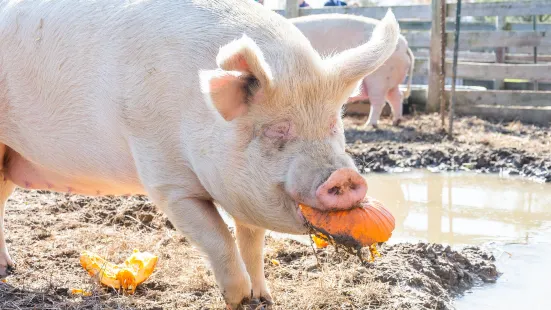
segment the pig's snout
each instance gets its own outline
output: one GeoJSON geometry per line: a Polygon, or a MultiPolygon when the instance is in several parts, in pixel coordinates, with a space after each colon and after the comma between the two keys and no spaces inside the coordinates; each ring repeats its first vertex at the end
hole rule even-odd
{"type": "Polygon", "coordinates": [[[356,171],[350,168],[342,168],[333,172],[330,176],[324,183],[320,185],[316,191],[316,196],[320,209],[334,210],[335,209],[349,209],[362,200],[365,196],[367,192],[367,184],[364,178],[356,171]]]}

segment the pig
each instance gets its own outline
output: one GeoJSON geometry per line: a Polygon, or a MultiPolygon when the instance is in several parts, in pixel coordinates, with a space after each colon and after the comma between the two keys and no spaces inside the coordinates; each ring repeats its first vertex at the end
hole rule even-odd
{"type": "MultiPolygon", "coordinates": [[[[359,93],[349,98],[348,102],[370,99],[371,109],[366,124],[376,127],[384,105],[388,101],[393,114],[393,125],[399,125],[403,115],[403,100],[409,98],[411,91],[411,83],[414,66],[414,56],[405,38],[400,34],[397,48],[384,65],[363,79],[359,93]],[[403,94],[398,87],[404,81],[408,74],[407,90],[403,94]]],[[[381,22],[375,19],[359,16],[343,14],[320,14],[289,19],[310,41],[312,46],[323,55],[328,55],[361,45],[371,36],[374,27],[381,22]]]]}
{"type": "Polygon", "coordinates": [[[344,103],[364,77],[385,63],[398,45],[399,27],[391,11],[375,29],[369,42],[330,57],[321,57],[296,27],[283,17],[252,1],[234,0],[105,0],[85,1],[63,0],[0,1],[0,181],[0,275],[6,276],[15,263],[8,253],[4,232],[5,203],[16,187],[95,196],[110,195],[147,195],[181,233],[185,235],[205,254],[229,309],[271,303],[272,297],[265,280],[263,260],[264,235],[266,230],[292,234],[308,234],[297,204],[304,203],[320,210],[348,210],[366,195],[367,184],[346,152],[341,114],[344,103]],[[235,239],[216,208],[223,208],[236,222],[235,239]]]}

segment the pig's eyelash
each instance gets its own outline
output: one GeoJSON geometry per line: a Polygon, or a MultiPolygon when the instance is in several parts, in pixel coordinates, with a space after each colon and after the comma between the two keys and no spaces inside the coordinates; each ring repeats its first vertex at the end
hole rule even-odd
{"type": "Polygon", "coordinates": [[[278,141],[279,144],[277,149],[279,150],[277,151],[282,151],[284,150],[286,145],[286,141],[278,141]]]}

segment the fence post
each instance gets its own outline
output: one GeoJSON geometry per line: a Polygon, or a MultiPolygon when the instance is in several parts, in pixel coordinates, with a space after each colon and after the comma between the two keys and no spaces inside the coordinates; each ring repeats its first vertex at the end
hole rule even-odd
{"type": "MultiPolygon", "coordinates": [[[[495,49],[496,61],[496,63],[505,63],[505,61],[506,47],[499,47],[495,49]]],[[[497,16],[496,21],[496,31],[502,31],[505,27],[506,24],[504,16],[497,16]]],[[[496,79],[494,82],[494,89],[499,90],[504,89],[504,80],[500,79],[496,79]]]]}
{"type": "Polygon", "coordinates": [[[432,18],[431,27],[430,50],[429,75],[428,88],[428,94],[426,110],[429,112],[435,112],[439,110],[441,97],[441,78],[444,78],[444,72],[442,72],[442,52],[446,52],[441,50],[442,42],[445,39],[442,35],[442,30],[441,17],[442,11],[440,6],[445,5],[445,0],[432,0],[432,18]]]}
{"type": "Polygon", "coordinates": [[[285,14],[286,18],[294,18],[299,17],[299,7],[298,0],[286,0],[285,14]]]}

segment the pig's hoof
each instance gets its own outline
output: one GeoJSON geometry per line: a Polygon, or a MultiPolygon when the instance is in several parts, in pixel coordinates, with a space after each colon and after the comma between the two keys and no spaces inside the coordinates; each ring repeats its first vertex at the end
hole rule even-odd
{"type": "Polygon", "coordinates": [[[393,121],[393,126],[400,126],[402,122],[402,119],[398,119],[393,121]]]}
{"type": "Polygon", "coordinates": [[[371,128],[376,130],[378,129],[378,125],[376,124],[369,124],[369,123],[364,126],[367,128],[371,128]]]}
{"type": "Polygon", "coordinates": [[[14,273],[15,269],[15,264],[11,265],[11,264],[9,265],[0,265],[0,279],[3,279],[10,275],[14,273]]]}
{"type": "Polygon", "coordinates": [[[260,301],[265,304],[271,306],[269,305],[273,305],[273,301],[272,303],[271,299],[268,299],[264,297],[260,297],[260,301]]]}
{"type": "Polygon", "coordinates": [[[239,306],[236,308],[239,310],[267,310],[271,308],[272,302],[262,297],[260,299],[254,298],[253,299],[247,298],[243,299],[239,306]]]}
{"type": "Polygon", "coordinates": [[[264,297],[260,297],[260,301],[263,306],[264,304],[264,309],[271,309],[273,304],[272,300],[270,299],[268,299],[264,297]]]}

